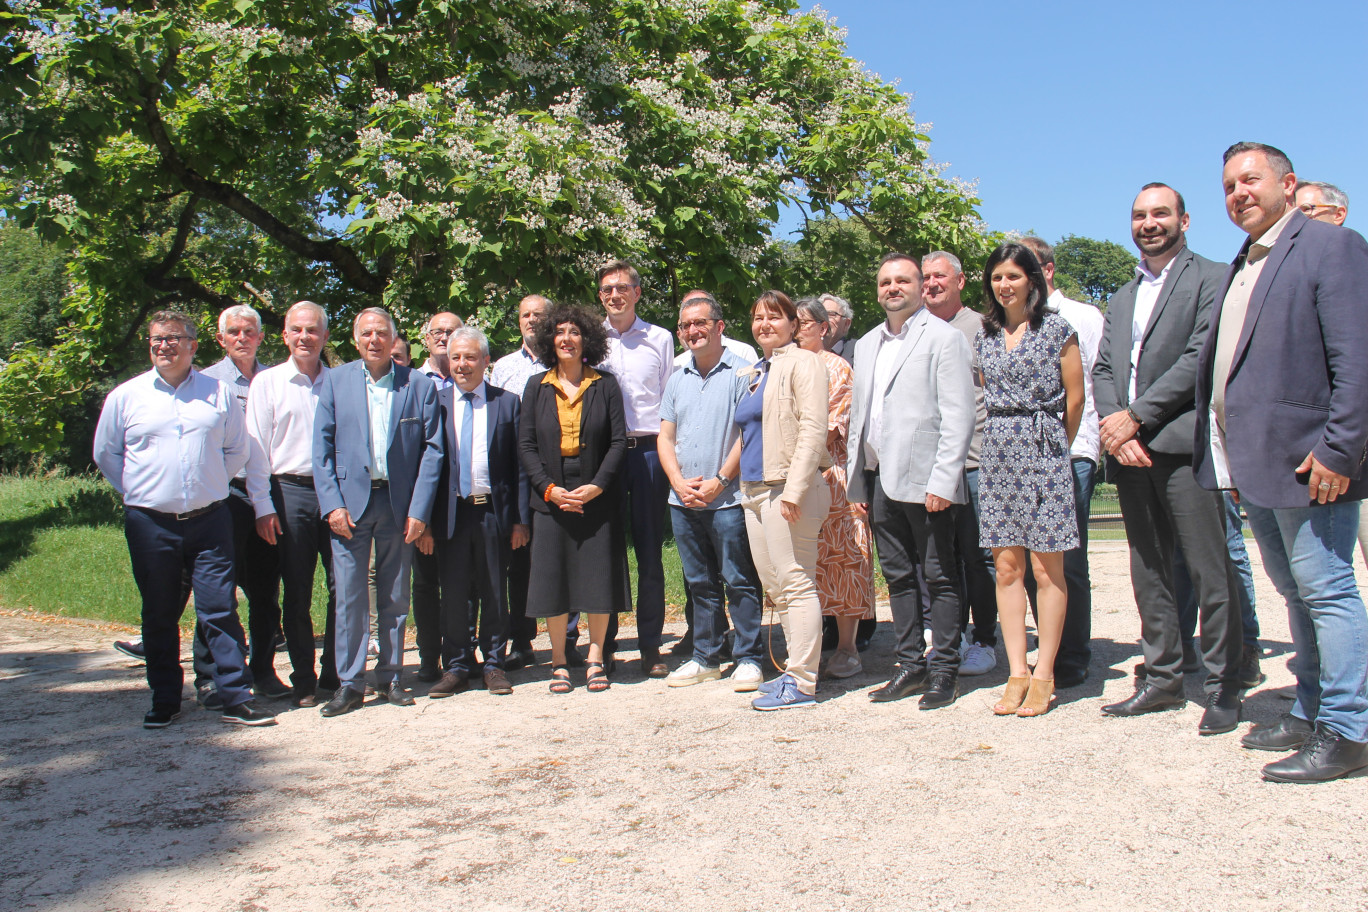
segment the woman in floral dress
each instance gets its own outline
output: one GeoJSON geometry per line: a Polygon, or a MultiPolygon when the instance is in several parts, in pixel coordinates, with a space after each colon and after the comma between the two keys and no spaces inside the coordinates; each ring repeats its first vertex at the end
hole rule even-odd
{"type": "Polygon", "coordinates": [[[1035,716],[1048,711],[1053,690],[1054,664],[1067,608],[1062,553],[1080,545],[1069,451],[1081,419],[1084,392],[1082,366],[1076,335],[1067,320],[1044,309],[1049,292],[1040,266],[1028,247],[1010,243],[999,246],[989,257],[984,274],[985,321],[974,345],[988,410],[980,466],[980,541],[993,552],[1000,620],[1011,672],[1003,697],[992,709],[998,715],[1035,716]],[[1038,655],[1034,671],[1027,664],[1025,561],[1029,550],[1037,586],[1038,655]]]}
{"type": "Polygon", "coordinates": [[[846,501],[846,453],[853,389],[853,371],[845,360],[824,348],[824,337],[831,331],[826,310],[817,298],[804,298],[797,302],[798,322],[797,341],[800,347],[820,354],[829,375],[830,405],[826,443],[834,464],[823,473],[831,492],[831,506],[819,536],[817,583],[823,615],[835,618],[839,638],[837,648],[827,665],[827,674],[835,678],[848,678],[863,670],[855,642],[859,620],[874,617],[874,599],[870,525],[866,515],[846,501]]]}

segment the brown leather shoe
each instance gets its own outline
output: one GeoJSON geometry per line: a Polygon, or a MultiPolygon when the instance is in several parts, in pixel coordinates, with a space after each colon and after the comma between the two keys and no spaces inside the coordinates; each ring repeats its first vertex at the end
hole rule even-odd
{"type": "Polygon", "coordinates": [[[663,660],[659,652],[651,652],[643,651],[641,655],[641,670],[643,675],[649,678],[666,678],[671,670],[663,660]]]}
{"type": "Polygon", "coordinates": [[[435,699],[448,697],[466,691],[469,687],[469,680],[464,676],[448,671],[443,673],[439,681],[430,688],[427,694],[429,698],[435,699]]]}
{"type": "Polygon", "coordinates": [[[296,696],[293,701],[294,705],[301,708],[308,708],[318,706],[318,697],[313,693],[304,693],[296,696]]]}
{"type": "Polygon", "coordinates": [[[488,667],[483,674],[483,682],[485,687],[491,694],[500,695],[507,695],[512,693],[512,686],[504,671],[497,667],[488,667]]]}

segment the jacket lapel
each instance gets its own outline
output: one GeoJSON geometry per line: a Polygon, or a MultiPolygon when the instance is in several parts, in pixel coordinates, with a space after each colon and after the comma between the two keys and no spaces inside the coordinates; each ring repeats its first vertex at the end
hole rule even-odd
{"type": "Polygon", "coordinates": [[[1190,251],[1185,248],[1174,264],[1165,280],[1150,316],[1142,338],[1142,346],[1147,343],[1175,287],[1179,282],[1184,271],[1192,265],[1192,256],[1190,251]]]}
{"type": "Polygon", "coordinates": [[[897,363],[893,367],[890,373],[888,386],[879,392],[881,396],[886,396],[903,366],[919,344],[925,332],[928,315],[923,316],[920,310],[918,314],[914,314],[911,320],[918,320],[917,325],[908,328],[908,336],[898,355],[897,363]]]}
{"type": "Polygon", "coordinates": [[[386,444],[387,450],[392,443],[405,410],[405,400],[411,394],[410,369],[397,364],[392,367],[393,377],[393,391],[391,399],[391,413],[386,444]]]}
{"type": "MultiPolygon", "coordinates": [[[[1266,300],[1269,287],[1275,279],[1278,270],[1294,246],[1307,217],[1298,211],[1293,216],[1267,256],[1259,277],[1251,293],[1243,324],[1231,361],[1232,373],[1240,362],[1247,348],[1260,312],[1266,300]]],[[[1219,323],[1214,323],[1213,327],[1219,327],[1219,323]]]]}
{"type": "Polygon", "coordinates": [[[1131,340],[1136,300],[1139,284],[1139,276],[1122,288],[1108,305],[1109,315],[1112,319],[1115,336],[1112,346],[1113,377],[1118,402],[1127,403],[1129,398],[1129,379],[1132,368],[1131,361],[1131,340]]]}

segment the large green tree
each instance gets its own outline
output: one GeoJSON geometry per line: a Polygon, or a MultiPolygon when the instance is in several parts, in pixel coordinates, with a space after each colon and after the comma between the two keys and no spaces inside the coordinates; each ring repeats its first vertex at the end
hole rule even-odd
{"type": "Polygon", "coordinates": [[[1066,235],[1055,244],[1056,283],[1067,295],[1080,293],[1088,300],[1104,308],[1109,297],[1120,287],[1134,277],[1138,258],[1124,247],[1113,242],[1074,235],[1066,235]]]}
{"type": "MultiPolygon", "coordinates": [[[[501,342],[514,338],[513,302],[528,291],[587,303],[595,265],[616,254],[638,261],[647,282],[646,312],[663,319],[686,287],[703,284],[736,301],[754,292],[779,201],[791,201],[810,218],[839,214],[883,231],[951,244],[980,230],[970,193],[937,175],[905,97],[846,56],[842,33],[819,13],[798,13],[790,0],[386,0],[190,0],[176,4],[82,0],[0,0],[0,207],[29,227],[76,245],[68,331],[54,347],[0,373],[0,408],[76,386],[143,360],[133,341],[150,310],[175,304],[209,315],[232,301],[258,304],[272,321],[295,298],[323,302],[339,328],[362,306],[383,303],[411,330],[438,307],[475,317],[501,342]]],[[[39,414],[4,422],[9,438],[53,444],[39,414]]]]}

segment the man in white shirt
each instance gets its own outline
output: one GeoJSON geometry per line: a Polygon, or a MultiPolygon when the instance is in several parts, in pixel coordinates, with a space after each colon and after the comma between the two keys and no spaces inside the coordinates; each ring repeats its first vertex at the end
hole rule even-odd
{"type": "MultiPolygon", "coordinates": [[[[635,602],[642,673],[650,677],[664,677],[670,672],[660,654],[664,617],[664,575],[661,553],[665,530],[669,483],[657,456],[657,439],[660,427],[660,407],[666,385],[674,369],[674,341],[671,332],[638,318],[635,307],[642,294],[639,272],[627,262],[614,259],[597,272],[598,294],[608,316],[604,324],[609,336],[609,355],[601,366],[614,374],[622,389],[628,442],[622,477],[638,571],[635,602]]],[[[611,653],[615,644],[617,624],[615,614],[610,621],[606,652],[611,653]]]]}
{"type": "Polygon", "coordinates": [[[241,623],[236,612],[232,523],[227,503],[230,481],[245,465],[248,450],[244,415],[228,385],[193,370],[197,328],[192,318],[172,310],[154,313],[149,328],[152,369],[116,387],[106,399],[94,436],[94,460],[125,504],[125,527],[134,577],[142,597],[142,631],[148,682],[153,694],[153,707],[144,717],[145,728],[165,728],[179,716],[184,675],[179,659],[179,619],[185,608],[182,574],[189,567],[197,621],[203,626],[213,666],[214,685],[224,705],[222,721],[248,725],[274,724],[274,716],[252,703],[252,680],[241,623]]]}
{"type": "Polygon", "coordinates": [[[293,703],[301,707],[317,706],[317,687],[333,692],[338,685],[334,654],[336,596],[328,525],[320,514],[312,473],[313,431],[319,388],[328,370],[320,358],[329,335],[326,311],[307,299],[294,304],[285,315],[283,337],[289,356],[285,363],[262,371],[252,385],[247,404],[247,430],[250,446],[246,481],[256,519],[256,530],[261,539],[279,548],[282,583],[282,620],[292,667],[293,703]],[[310,611],[315,571],[321,557],[327,588],[326,625],[320,674],[315,672],[314,628],[310,611]]]}
{"type": "Polygon", "coordinates": [[[1020,242],[1033,252],[1041,265],[1050,294],[1045,307],[1064,317],[1077,334],[1084,370],[1084,406],[1081,421],[1070,452],[1080,541],[1080,547],[1065,552],[1064,563],[1068,606],[1065,623],[1055,663],[1055,684],[1057,690],[1081,685],[1087,678],[1091,654],[1091,585],[1088,558],[1088,525],[1100,454],[1099,418],[1095,402],[1092,376],[1104,328],[1104,318],[1096,306],[1066,298],[1054,285],[1055,262],[1053,248],[1040,238],[1027,236],[1020,242]]]}
{"type": "Polygon", "coordinates": [[[1219,494],[1201,490],[1192,472],[1197,357],[1207,338],[1212,309],[1222,281],[1223,267],[1188,250],[1184,236],[1190,221],[1180,194],[1166,185],[1155,183],[1143,186],[1132,205],[1132,235],[1142,255],[1136,277],[1111,296],[1093,377],[1102,443],[1107,450],[1126,528],[1133,590],[1141,622],[1143,669],[1132,698],[1103,707],[1110,716],[1133,716],[1185,705],[1181,624],[1171,568],[1175,546],[1181,546],[1198,593],[1207,706],[1197,729],[1208,736],[1234,730],[1241,717],[1239,680],[1242,634],[1237,577],[1227,549],[1224,502],[1219,494]]]}

